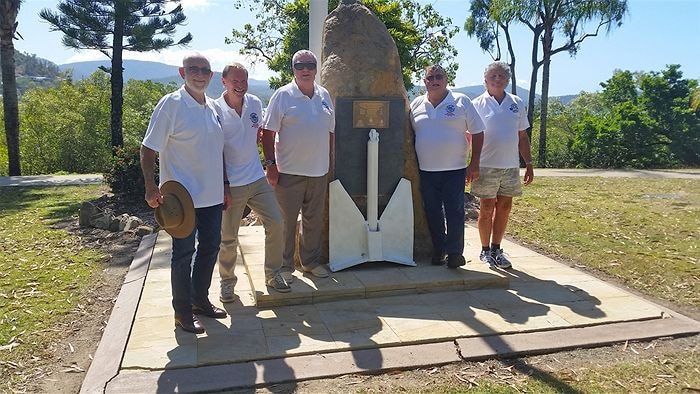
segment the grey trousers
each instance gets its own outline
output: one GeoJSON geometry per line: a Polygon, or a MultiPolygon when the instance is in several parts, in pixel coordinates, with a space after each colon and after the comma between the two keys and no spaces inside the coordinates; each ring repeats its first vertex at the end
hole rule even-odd
{"type": "Polygon", "coordinates": [[[320,264],[324,218],[324,212],[326,192],[328,184],[327,179],[327,174],[319,177],[298,176],[280,173],[278,183],[274,189],[284,218],[284,240],[283,263],[281,270],[291,272],[295,271],[294,262],[294,256],[296,236],[296,223],[300,210],[302,215],[300,230],[299,254],[303,270],[308,271],[314,268],[320,264]]]}
{"type": "Polygon", "coordinates": [[[273,189],[264,176],[256,181],[247,185],[230,187],[232,199],[230,207],[223,212],[221,231],[221,243],[218,258],[218,265],[221,282],[233,285],[238,281],[233,271],[237,259],[238,235],[242,214],[247,204],[262,220],[265,233],[265,250],[264,267],[266,280],[272,278],[279,270],[282,264],[283,240],[283,218],[273,189]]]}

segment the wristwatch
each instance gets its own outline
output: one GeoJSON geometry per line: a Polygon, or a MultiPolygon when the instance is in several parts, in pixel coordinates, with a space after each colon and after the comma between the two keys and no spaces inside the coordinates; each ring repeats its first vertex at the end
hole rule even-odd
{"type": "Polygon", "coordinates": [[[276,165],[276,160],[272,159],[268,159],[264,161],[265,167],[268,167],[272,165],[276,165]]]}

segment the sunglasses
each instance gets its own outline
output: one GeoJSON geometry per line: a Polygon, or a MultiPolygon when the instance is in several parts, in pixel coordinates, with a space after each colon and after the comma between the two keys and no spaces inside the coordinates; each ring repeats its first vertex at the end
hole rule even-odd
{"type": "Polygon", "coordinates": [[[206,67],[189,66],[185,68],[188,74],[190,74],[196,75],[197,74],[206,75],[210,75],[212,71],[211,70],[210,68],[206,67]]]}
{"type": "Polygon", "coordinates": [[[312,62],[298,62],[293,65],[294,69],[300,71],[304,69],[305,68],[309,70],[315,70],[316,68],[316,63],[312,62]]]}
{"type": "Polygon", "coordinates": [[[425,79],[430,82],[432,82],[436,80],[439,81],[443,79],[444,77],[445,76],[441,74],[437,74],[435,75],[431,75],[426,77],[425,79]]]}

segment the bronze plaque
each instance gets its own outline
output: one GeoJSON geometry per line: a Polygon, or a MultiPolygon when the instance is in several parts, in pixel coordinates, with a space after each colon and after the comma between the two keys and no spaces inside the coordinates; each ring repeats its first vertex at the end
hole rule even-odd
{"type": "Polygon", "coordinates": [[[357,100],[353,102],[353,128],[387,128],[390,126],[389,117],[389,101],[357,100]]]}

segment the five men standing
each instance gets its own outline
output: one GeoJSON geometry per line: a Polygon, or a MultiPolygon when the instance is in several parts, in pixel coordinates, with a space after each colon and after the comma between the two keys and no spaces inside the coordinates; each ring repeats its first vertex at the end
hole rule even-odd
{"type": "MultiPolygon", "coordinates": [[[[234,272],[241,215],[247,204],[261,217],[265,230],[265,283],[276,291],[287,292],[293,280],[297,217],[301,211],[299,254],[302,270],[320,278],[329,277],[329,271],[321,261],[324,207],[334,142],[335,114],[331,98],[327,90],[314,82],[318,67],[317,57],[306,49],[293,54],[292,65],[295,80],[275,91],[263,119],[262,101],[248,93],[248,73],[244,66],[235,62],[224,68],[221,79],[226,91],[215,101],[206,98],[205,91],[213,74],[208,59],[197,53],[186,56],[179,71],[185,82],[180,89],[163,97],[155,108],[141,147],[141,164],[145,182],[145,199],[153,209],[163,203],[163,195],[154,180],[154,167],[157,153],[160,160],[160,182],[177,181],[190,193],[195,209],[195,229],[183,238],[172,238],[171,282],[176,325],[189,332],[202,333],[204,328],[197,318],[198,314],[216,318],[226,318],[227,312],[211,304],[208,291],[218,255],[222,302],[233,302],[236,279],[234,272]],[[266,170],[261,165],[257,145],[260,129],[266,170]],[[195,235],[198,241],[194,263],[195,235]]],[[[464,187],[471,182],[473,194],[481,198],[478,223],[482,249],[479,260],[492,266],[508,269],[511,265],[500,245],[505,232],[513,197],[521,195],[518,153],[526,162],[525,186],[533,180],[530,146],[525,129],[529,126],[521,98],[504,92],[509,80],[509,67],[498,61],[489,65],[485,72],[486,92],[472,102],[466,96],[447,89],[447,75],[440,65],[425,68],[426,93],[411,102],[411,118],[416,134],[415,146],[420,169],[420,185],[433,245],[432,265],[464,266],[464,187]]]]}

